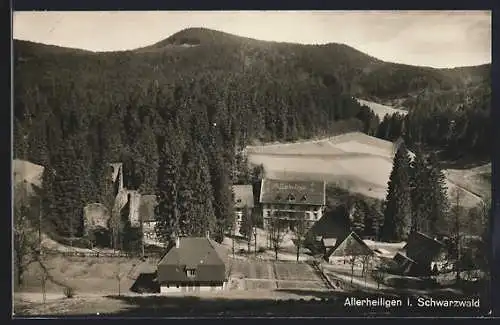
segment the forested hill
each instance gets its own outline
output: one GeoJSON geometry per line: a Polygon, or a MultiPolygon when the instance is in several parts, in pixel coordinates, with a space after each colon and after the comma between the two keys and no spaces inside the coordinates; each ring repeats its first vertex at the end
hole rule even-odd
{"type": "Polygon", "coordinates": [[[170,37],[151,46],[131,51],[108,53],[95,53],[19,41],[15,41],[16,57],[19,62],[41,59],[48,59],[54,55],[67,55],[74,59],[88,57],[88,64],[98,61],[104,64],[129,64],[130,74],[142,69],[141,76],[154,78],[150,70],[156,65],[169,70],[166,80],[171,80],[173,74],[206,69],[236,73],[241,72],[269,76],[287,70],[304,78],[314,76],[324,83],[361,98],[384,102],[393,101],[409,108],[416,105],[405,100],[424,94],[434,94],[444,92],[460,93],[460,91],[490,84],[490,64],[450,69],[436,69],[383,62],[343,44],[307,45],[261,41],[202,28],[190,28],[177,33],[170,37]]]}
{"type": "MultiPolygon", "coordinates": [[[[270,141],[287,141],[355,130],[360,130],[389,139],[400,136],[402,132],[400,121],[385,121],[381,130],[375,115],[366,107],[361,107],[352,97],[383,101],[397,101],[424,113],[407,117],[418,121],[407,134],[425,142],[455,140],[455,134],[461,138],[453,144],[461,148],[473,147],[488,138],[482,125],[489,109],[489,66],[452,69],[433,69],[382,62],[343,44],[304,45],[259,41],[206,29],[193,28],[184,30],[152,46],[129,51],[99,53],[19,41],[14,41],[14,156],[45,166],[44,181],[48,211],[60,231],[68,228],[62,220],[78,220],[83,203],[103,200],[103,167],[107,162],[124,161],[126,168],[126,186],[147,193],[154,193],[158,188],[174,186],[182,196],[168,200],[188,203],[178,211],[197,220],[213,211],[219,221],[228,215],[228,183],[245,181],[245,177],[236,173],[244,163],[236,152],[252,140],[270,141]],[[458,121],[457,112],[468,122],[477,111],[483,112],[472,127],[449,129],[450,121],[458,121]],[[434,133],[422,131],[422,119],[435,124],[435,111],[446,112],[440,128],[426,124],[434,133]],[[161,185],[157,183],[159,173],[171,183],[161,185]],[[467,99],[457,103],[458,94],[467,99]],[[434,138],[424,139],[429,133],[434,138]]],[[[214,227],[211,222],[198,227],[214,227]]]]}

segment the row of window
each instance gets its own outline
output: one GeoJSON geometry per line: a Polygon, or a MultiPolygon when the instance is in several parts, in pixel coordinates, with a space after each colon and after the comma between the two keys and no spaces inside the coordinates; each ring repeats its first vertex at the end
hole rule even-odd
{"type": "MultiPolygon", "coordinates": [[[[210,285],[211,288],[215,288],[218,286],[214,285],[210,285]]],[[[200,287],[200,285],[198,284],[194,284],[194,287],[200,287]]],[[[170,285],[167,284],[166,287],[169,288],[170,288],[170,285]]],[[[176,285],[176,288],[179,288],[179,285],[176,285]]]]}
{"type": "MultiPolygon", "coordinates": [[[[310,219],[316,220],[320,217],[319,216],[318,212],[312,212],[305,211],[307,212],[304,212],[307,217],[308,215],[310,219]]],[[[271,211],[268,210],[266,213],[266,217],[270,218],[272,215],[271,211]]]]}
{"type": "MultiPolygon", "coordinates": [[[[296,197],[292,194],[289,194],[289,195],[285,197],[285,199],[291,202],[296,201],[296,197]]],[[[307,201],[307,195],[303,195],[300,197],[300,201],[304,201],[303,202],[307,201]]],[[[278,201],[282,200],[283,197],[279,194],[277,195],[276,195],[275,199],[278,201]]]]}
{"type": "Polygon", "coordinates": [[[304,211],[306,210],[311,211],[315,211],[319,212],[323,209],[320,207],[315,206],[311,206],[297,205],[289,204],[287,205],[266,205],[262,208],[267,209],[286,210],[290,210],[304,211]]]}

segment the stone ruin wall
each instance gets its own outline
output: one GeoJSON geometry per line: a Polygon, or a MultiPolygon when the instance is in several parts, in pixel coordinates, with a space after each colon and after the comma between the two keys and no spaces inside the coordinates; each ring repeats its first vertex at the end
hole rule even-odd
{"type": "Polygon", "coordinates": [[[90,230],[94,230],[100,227],[106,229],[108,228],[108,221],[110,217],[108,210],[103,204],[97,203],[92,203],[84,206],[84,228],[86,232],[90,230]]]}

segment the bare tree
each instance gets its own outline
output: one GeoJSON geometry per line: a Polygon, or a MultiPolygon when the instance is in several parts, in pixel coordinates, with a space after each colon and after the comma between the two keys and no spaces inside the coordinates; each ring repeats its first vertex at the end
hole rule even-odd
{"type": "Polygon", "coordinates": [[[116,202],[116,198],[114,190],[114,184],[110,176],[103,181],[100,200],[107,210],[109,215],[108,226],[110,237],[110,247],[116,249],[118,245],[118,235],[120,223],[120,214],[115,207],[116,202]]]}
{"type": "Polygon", "coordinates": [[[385,274],[384,270],[379,267],[379,268],[374,269],[372,272],[372,276],[375,281],[376,281],[377,285],[377,289],[380,289],[380,284],[383,283],[383,282],[385,278],[385,274]]]}
{"type": "Polygon", "coordinates": [[[254,255],[257,256],[258,249],[257,248],[257,227],[254,225],[252,228],[252,232],[254,239],[254,255]]]}
{"type": "Polygon", "coordinates": [[[270,242],[271,246],[275,253],[275,259],[278,260],[278,253],[281,248],[282,243],[285,234],[282,228],[282,220],[281,220],[275,215],[271,216],[271,217],[269,221],[269,226],[270,242]]]}
{"type": "Polygon", "coordinates": [[[351,267],[351,284],[353,283],[354,271],[354,267],[355,269],[356,264],[360,259],[360,257],[359,256],[354,254],[354,255],[349,256],[349,258],[348,260],[351,267]]]}
{"type": "Polygon", "coordinates": [[[36,248],[39,243],[37,239],[34,220],[37,219],[34,215],[40,207],[35,204],[34,203],[31,196],[29,195],[25,184],[19,184],[15,187],[14,196],[13,237],[14,251],[14,260],[17,278],[16,280],[18,285],[22,285],[23,277],[26,267],[37,259],[37,252],[41,247],[36,248]]]}
{"type": "Polygon", "coordinates": [[[255,222],[252,212],[252,210],[245,205],[243,209],[242,224],[241,222],[240,232],[245,238],[247,242],[247,251],[250,252],[251,248],[251,242],[253,234],[253,229],[255,222]]]}
{"type": "Polygon", "coordinates": [[[117,281],[118,289],[118,296],[121,296],[121,280],[123,276],[121,272],[121,261],[119,257],[117,265],[117,270],[115,273],[115,277],[117,281]]]}
{"type": "Polygon", "coordinates": [[[361,258],[362,268],[362,272],[361,274],[365,281],[365,285],[366,285],[367,277],[369,273],[373,259],[373,256],[371,255],[362,255],[361,258]]]}
{"type": "Polygon", "coordinates": [[[301,249],[305,240],[305,236],[307,231],[305,216],[306,215],[299,215],[299,216],[296,220],[295,230],[296,250],[296,261],[299,262],[300,252],[301,249]]]}

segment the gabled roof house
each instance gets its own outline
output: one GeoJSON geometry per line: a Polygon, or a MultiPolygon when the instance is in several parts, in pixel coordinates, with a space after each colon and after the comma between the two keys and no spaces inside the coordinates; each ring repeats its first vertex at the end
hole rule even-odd
{"type": "Polygon", "coordinates": [[[346,236],[342,239],[337,241],[334,247],[327,251],[325,258],[330,262],[340,259],[342,259],[353,256],[371,256],[375,254],[366,244],[355,232],[351,232],[346,236]]]}
{"type": "Polygon", "coordinates": [[[189,292],[212,291],[223,290],[226,286],[227,281],[228,261],[228,252],[224,247],[211,239],[208,237],[182,237],[177,239],[176,243],[161,260],[158,265],[157,274],[157,279],[160,285],[160,289],[162,293],[175,292],[189,292]]]}
{"type": "Polygon", "coordinates": [[[444,248],[444,244],[440,241],[428,235],[421,232],[412,232],[409,236],[407,243],[399,253],[393,259],[400,271],[406,274],[415,274],[413,275],[428,274],[431,270],[431,264],[440,254],[444,248]]]}

